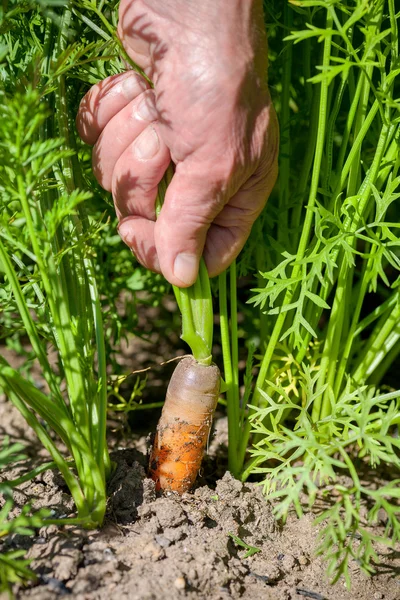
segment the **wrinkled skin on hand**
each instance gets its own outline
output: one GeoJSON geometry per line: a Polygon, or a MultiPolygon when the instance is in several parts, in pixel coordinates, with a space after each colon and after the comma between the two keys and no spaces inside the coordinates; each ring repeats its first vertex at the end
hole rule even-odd
{"type": "Polygon", "coordinates": [[[267,46],[261,0],[121,0],[118,33],[128,54],[154,83],[154,91],[139,74],[130,72],[108,78],[91,89],[82,101],[77,119],[78,132],[85,141],[94,145],[93,168],[99,183],[112,193],[120,222],[119,233],[143,265],[164,275],[172,283],[182,287],[192,284],[196,278],[200,256],[204,256],[210,276],[217,275],[227,267],[241,250],[257,217],[265,205],[277,177],[278,125],[267,87],[267,46]],[[157,221],[154,216],[157,187],[171,160],[175,165],[175,173],[167,189],[165,201],[157,221]]]}

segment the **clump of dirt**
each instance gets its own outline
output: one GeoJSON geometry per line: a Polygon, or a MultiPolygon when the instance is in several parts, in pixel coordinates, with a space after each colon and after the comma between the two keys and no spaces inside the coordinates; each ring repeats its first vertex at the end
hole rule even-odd
{"type": "MultiPolygon", "coordinates": [[[[284,526],[273,517],[271,504],[265,500],[260,487],[253,483],[242,484],[227,473],[217,481],[214,489],[205,484],[182,496],[173,493],[157,496],[152,481],[145,476],[145,455],[134,449],[115,451],[111,456],[117,467],[109,484],[109,503],[105,525],[100,531],[88,532],[67,526],[60,529],[53,525],[40,530],[35,537],[11,536],[5,543],[8,549],[25,547],[38,580],[28,589],[18,588],[16,595],[19,600],[55,600],[64,595],[75,600],[108,600],[112,595],[119,600],[192,600],[196,599],[221,600],[241,598],[251,600],[291,600],[305,598],[316,600],[396,599],[400,597],[400,583],[396,576],[400,571],[400,554],[378,549],[383,561],[376,576],[370,579],[363,575],[355,562],[351,567],[352,589],[348,592],[341,581],[332,589],[324,575],[326,564],[314,555],[318,530],[312,525],[315,515],[309,514],[299,519],[291,514],[284,526]],[[257,549],[256,553],[246,558],[247,550],[238,545],[234,537],[257,549]]],[[[37,506],[53,501],[58,512],[72,513],[71,503],[60,477],[47,473],[24,485],[19,500],[22,504],[27,497],[40,496],[37,506]]]]}

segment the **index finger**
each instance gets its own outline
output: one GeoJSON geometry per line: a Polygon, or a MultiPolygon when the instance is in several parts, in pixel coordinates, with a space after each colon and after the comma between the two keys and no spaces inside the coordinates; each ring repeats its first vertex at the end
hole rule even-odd
{"type": "Polygon", "coordinates": [[[143,77],[134,71],[127,71],[129,72],[111,76],[105,79],[91,88],[81,101],[76,120],[76,124],[78,132],[83,141],[91,145],[95,144],[107,123],[121,110],[135,98],[144,91],[149,88],[149,85],[143,77]]]}

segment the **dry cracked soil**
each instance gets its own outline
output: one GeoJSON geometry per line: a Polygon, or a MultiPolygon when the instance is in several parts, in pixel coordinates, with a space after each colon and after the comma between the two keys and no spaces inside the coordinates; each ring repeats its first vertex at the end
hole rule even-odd
{"type": "MultiPolygon", "coordinates": [[[[272,505],[266,501],[258,484],[237,482],[228,472],[211,484],[201,484],[192,492],[179,496],[175,494],[157,495],[152,481],[145,476],[146,457],[137,447],[144,447],[142,438],[135,447],[115,450],[111,455],[116,467],[109,485],[109,500],[106,520],[102,530],[84,531],[70,526],[41,528],[33,537],[17,535],[9,536],[2,544],[1,550],[25,548],[38,579],[27,587],[15,587],[15,597],[20,600],[54,600],[64,596],[76,600],[107,600],[111,598],[131,600],[221,600],[241,598],[251,600],[293,600],[297,599],[324,600],[396,600],[400,598],[400,553],[384,547],[377,548],[381,561],[373,578],[366,577],[355,562],[351,564],[352,588],[348,591],[341,579],[333,588],[325,577],[326,563],[315,555],[318,530],[313,524],[316,514],[311,511],[300,519],[291,514],[285,524],[277,522],[272,513],[272,505]],[[246,557],[247,550],[238,545],[232,535],[258,550],[255,554],[246,557]]],[[[62,478],[54,472],[47,472],[20,486],[15,493],[15,512],[28,500],[32,500],[35,507],[50,506],[58,517],[73,514],[73,504],[62,478]]],[[[8,402],[2,399],[0,406],[1,434],[7,433],[13,439],[21,434],[24,423],[8,402]]],[[[211,456],[219,453],[226,437],[226,419],[219,418],[210,448],[211,456]]],[[[40,452],[29,433],[32,454],[37,457],[40,452]]]]}
{"type": "MultiPolygon", "coordinates": [[[[17,600],[54,600],[62,597],[79,600],[222,600],[242,598],[248,600],[400,600],[400,548],[375,547],[380,560],[373,577],[367,577],[354,560],[350,565],[352,588],[347,589],[342,579],[333,587],[326,578],[326,562],[315,554],[319,529],[313,523],[321,507],[315,506],[300,519],[290,513],[284,525],[273,517],[273,505],[266,500],[259,484],[238,482],[226,470],[227,420],[220,415],[216,420],[203,471],[195,490],[182,496],[174,494],[156,495],[153,482],[146,477],[146,437],[137,433],[126,435],[126,422],[110,421],[110,443],[115,470],[109,484],[109,499],[104,527],[96,531],[85,531],[71,526],[42,528],[32,536],[11,535],[0,542],[0,551],[24,548],[38,579],[25,587],[15,585],[14,592],[17,600]],[[237,542],[237,538],[258,550],[251,556],[237,542]]],[[[14,493],[15,515],[28,500],[36,507],[51,507],[58,518],[73,515],[74,505],[62,478],[51,470],[20,486],[14,493]]],[[[49,458],[19,414],[7,400],[0,395],[0,441],[7,435],[11,441],[24,441],[29,463],[6,473],[11,478],[49,458]]],[[[139,366],[154,361],[155,345],[144,353],[128,349],[121,357],[131,369],[133,355],[139,366]]],[[[165,378],[156,373],[147,386],[154,397],[161,397],[165,378]]],[[[383,521],[376,525],[376,533],[382,533],[384,525],[383,521]]],[[[385,478],[379,475],[374,485],[384,484],[385,478]]],[[[17,367],[19,357],[6,356],[17,367]]],[[[155,429],[155,423],[147,422],[145,430],[155,429]]],[[[8,600],[8,595],[0,595],[0,600],[8,600]]]]}

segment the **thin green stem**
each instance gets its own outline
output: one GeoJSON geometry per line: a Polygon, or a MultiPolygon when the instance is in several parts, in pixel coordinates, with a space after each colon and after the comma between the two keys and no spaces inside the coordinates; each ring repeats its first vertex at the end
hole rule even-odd
{"type": "Polygon", "coordinates": [[[380,318],[384,314],[390,310],[396,303],[400,302],[399,295],[399,291],[395,290],[392,295],[375,309],[366,317],[358,323],[356,330],[354,332],[354,337],[358,336],[363,330],[376,320],[380,318]]]}
{"type": "MultiPolygon", "coordinates": [[[[295,279],[299,276],[301,267],[300,262],[304,256],[309,242],[310,234],[314,215],[313,211],[316,201],[323,153],[325,141],[326,115],[329,83],[327,79],[324,79],[321,84],[318,123],[318,132],[309,198],[307,208],[304,225],[301,236],[295,264],[292,270],[291,278],[295,279]]],[[[262,360],[252,403],[257,406],[259,399],[259,390],[263,388],[271,359],[277,343],[280,337],[287,313],[282,311],[278,317],[265,353],[262,360]]],[[[326,36],[324,42],[323,65],[323,70],[328,68],[330,61],[331,36],[326,36]]],[[[292,300],[295,290],[289,288],[285,295],[282,306],[288,305],[292,300]]],[[[330,30],[332,25],[332,18],[328,15],[325,29],[330,30]]]]}
{"type": "MultiPolygon", "coordinates": [[[[375,386],[379,385],[382,379],[389,369],[394,363],[397,358],[400,354],[400,335],[397,335],[397,341],[394,339],[392,339],[392,343],[391,348],[387,353],[381,360],[380,364],[376,365],[371,373],[368,378],[368,384],[375,386]]],[[[394,337],[392,331],[392,338],[394,337]]]]}
{"type": "Polygon", "coordinates": [[[38,334],[36,326],[28,307],[16,274],[2,241],[0,240],[0,257],[3,269],[7,277],[12,288],[15,300],[33,349],[42,369],[43,374],[57,404],[61,406],[63,404],[63,400],[45,351],[38,334]]]}
{"type": "Polygon", "coordinates": [[[291,224],[296,243],[299,239],[298,233],[301,224],[304,200],[306,196],[308,181],[313,162],[318,135],[320,120],[319,112],[318,108],[320,104],[320,87],[313,91],[312,100],[310,107],[309,126],[308,139],[300,176],[297,187],[298,191],[296,195],[296,204],[293,210],[291,224]]]}
{"type": "MultiPolygon", "coordinates": [[[[295,281],[300,274],[302,266],[300,262],[304,257],[309,241],[314,215],[314,207],[316,202],[325,142],[326,119],[329,83],[327,77],[321,81],[318,116],[318,134],[316,142],[311,184],[305,218],[296,258],[296,262],[292,269],[291,278],[295,281]]],[[[259,372],[256,382],[251,404],[258,407],[261,396],[260,392],[264,387],[266,378],[272,357],[281,334],[288,313],[280,311],[261,363],[259,372]]],[[[239,451],[239,464],[243,465],[251,430],[251,424],[248,418],[244,428],[239,451]]],[[[331,46],[331,36],[327,35],[324,40],[323,59],[322,69],[326,70],[330,64],[331,46]]],[[[296,292],[297,286],[288,289],[282,303],[282,307],[291,303],[296,292]]],[[[328,13],[326,21],[326,29],[330,31],[332,24],[332,16],[328,13]]]]}
{"type": "MultiPolygon", "coordinates": [[[[195,359],[202,364],[210,364],[212,359],[212,348],[208,346],[205,339],[208,335],[209,327],[209,320],[212,325],[212,312],[210,314],[207,308],[203,311],[199,306],[203,301],[204,297],[203,290],[194,292],[194,285],[189,288],[176,288],[174,285],[174,290],[182,316],[182,333],[181,337],[189,346],[195,359]]],[[[202,286],[199,280],[198,285],[202,286]]]]}
{"type": "MultiPolygon", "coordinates": [[[[339,347],[338,341],[340,341],[342,334],[343,315],[346,307],[343,301],[343,295],[350,272],[354,267],[350,263],[348,258],[344,255],[340,269],[335,297],[332,308],[320,366],[320,376],[317,385],[318,392],[327,382],[328,386],[321,400],[320,394],[316,399],[313,405],[312,415],[314,422],[320,418],[320,411],[325,417],[330,411],[330,389],[333,385],[336,372],[339,347]]],[[[371,194],[371,184],[375,183],[377,177],[387,141],[388,127],[383,125],[372,165],[363,183],[356,215],[352,221],[350,217],[345,218],[344,231],[355,232],[366,208],[371,194]]],[[[347,243],[354,245],[355,241],[354,235],[347,243]]]]}
{"type": "MultiPolygon", "coordinates": [[[[19,477],[11,480],[5,480],[5,483],[12,488],[16,487],[28,481],[30,481],[42,473],[51,470],[59,468],[55,461],[51,461],[42,464],[19,477]]],[[[74,461],[66,461],[69,467],[74,467],[74,461]]]]}
{"type": "MultiPolygon", "coordinates": [[[[278,241],[285,244],[287,246],[289,242],[288,219],[290,188],[290,154],[291,150],[290,135],[290,101],[291,91],[290,87],[291,83],[292,57],[293,46],[292,43],[288,43],[285,48],[283,55],[282,86],[280,121],[280,126],[281,136],[279,166],[279,210],[278,233],[278,241]]],[[[287,31],[291,30],[293,19],[292,9],[286,1],[283,8],[284,20],[284,26],[287,31]]]]}
{"type": "Polygon", "coordinates": [[[80,487],[78,482],[71,472],[66,461],[59,452],[50,437],[45,430],[40,424],[36,417],[26,406],[19,396],[8,383],[0,373],[0,379],[4,388],[8,390],[8,396],[12,402],[22,415],[28,424],[34,431],[45,449],[49,452],[61,473],[72,494],[80,516],[84,517],[88,516],[89,512],[86,500],[80,487]]]}
{"type": "Polygon", "coordinates": [[[34,225],[22,175],[18,173],[16,177],[20,199],[36,260],[41,276],[47,299],[56,331],[60,352],[67,381],[72,411],[81,429],[90,440],[90,435],[87,405],[83,400],[85,387],[79,362],[79,358],[74,338],[71,331],[71,320],[64,296],[60,288],[60,283],[53,257],[49,253],[45,264],[42,257],[42,251],[38,239],[36,229],[34,225]]]}
{"type": "Polygon", "coordinates": [[[224,370],[225,383],[227,387],[226,393],[227,399],[228,429],[228,468],[234,476],[238,476],[240,464],[238,462],[239,424],[237,410],[238,410],[235,386],[234,364],[232,358],[232,353],[229,326],[228,304],[227,293],[227,273],[225,270],[219,277],[219,300],[221,340],[224,370]]]}
{"type": "Polygon", "coordinates": [[[364,350],[352,375],[354,380],[359,384],[364,383],[367,378],[372,374],[388,353],[395,345],[400,336],[400,302],[393,307],[389,317],[380,320],[372,333],[364,350]]]}
{"type": "Polygon", "coordinates": [[[230,265],[229,271],[230,279],[230,321],[231,343],[232,368],[233,370],[233,386],[234,398],[233,405],[235,422],[236,420],[239,424],[239,405],[240,401],[239,388],[239,377],[238,338],[238,319],[237,296],[237,283],[236,260],[230,265]]]}
{"type": "MultiPolygon", "coordinates": [[[[83,224],[88,225],[88,220],[82,205],[79,209],[79,217],[71,215],[72,227],[72,233],[75,237],[77,251],[73,253],[75,284],[64,291],[70,298],[70,303],[77,301],[76,310],[79,321],[84,323],[82,345],[86,357],[91,353],[92,333],[90,325],[93,323],[96,342],[98,377],[96,392],[91,385],[87,387],[86,396],[89,407],[91,441],[99,468],[104,480],[110,474],[110,462],[106,444],[107,390],[106,356],[102,315],[93,262],[90,257],[79,251],[79,237],[83,232],[83,224]],[[91,305],[92,315],[88,309],[91,305]]],[[[75,149],[75,141],[73,137],[68,108],[69,106],[64,76],[59,76],[56,93],[57,123],[59,132],[66,141],[67,147],[75,149]]],[[[68,193],[72,193],[77,186],[83,189],[83,180],[79,163],[74,156],[64,158],[62,168],[64,181],[68,193]]],[[[58,54],[65,50],[67,41],[61,28],[57,49],[58,54]]],[[[64,29],[69,30],[71,21],[71,11],[65,10],[63,17],[64,29]]]]}
{"type": "Polygon", "coordinates": [[[375,101],[364,121],[356,137],[343,167],[340,172],[340,179],[332,195],[332,201],[334,202],[340,193],[344,188],[352,166],[357,159],[363,142],[366,135],[370,129],[373,122],[378,112],[379,106],[378,101],[375,101]]]}

